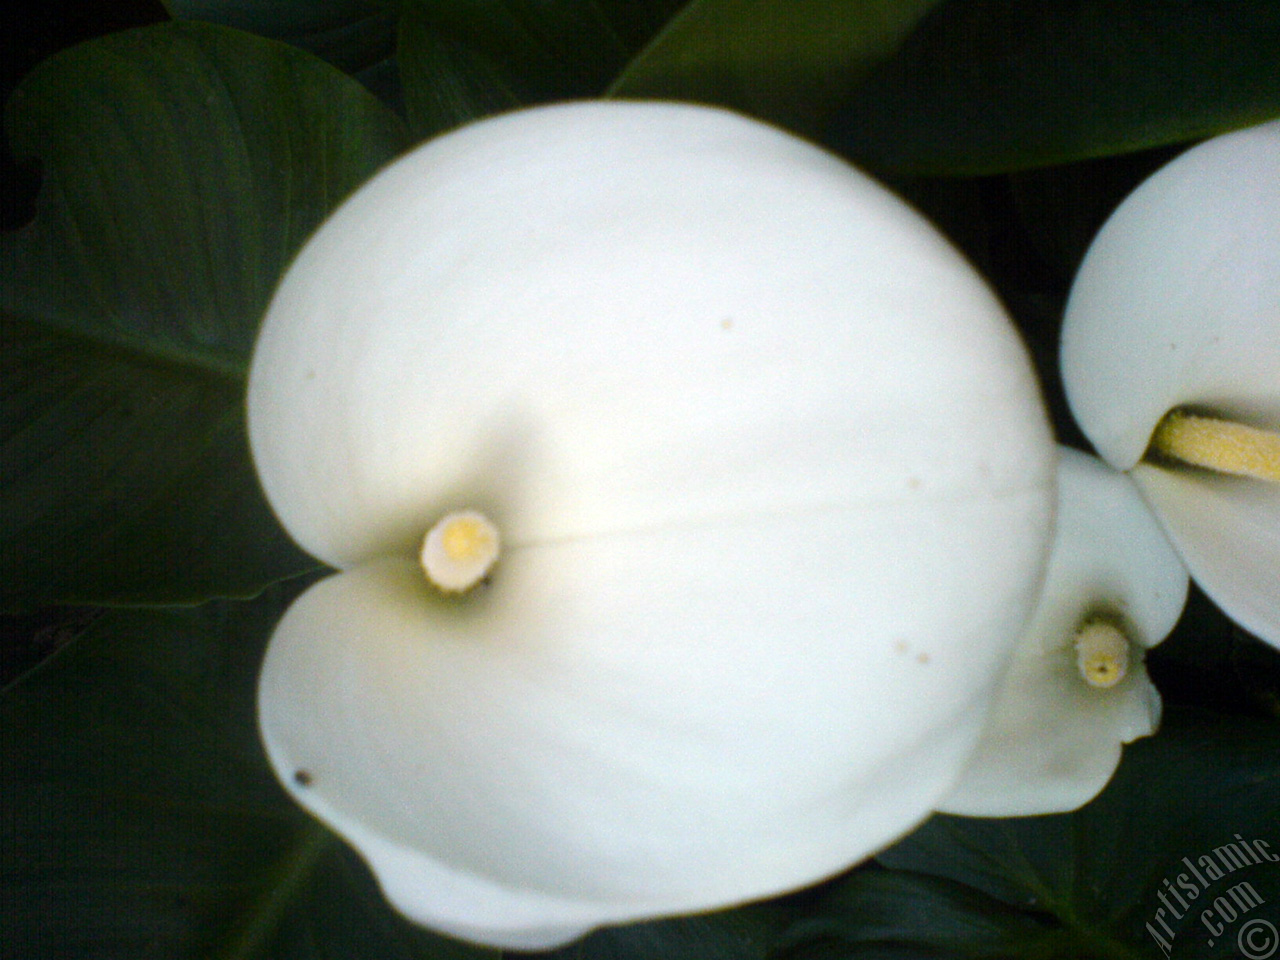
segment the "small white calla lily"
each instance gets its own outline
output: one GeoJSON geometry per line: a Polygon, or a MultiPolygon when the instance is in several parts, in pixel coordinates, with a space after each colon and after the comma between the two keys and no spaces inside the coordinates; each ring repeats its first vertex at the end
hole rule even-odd
{"type": "Polygon", "coordinates": [[[1024,816],[1073,810],[1093,799],[1109,781],[1119,761],[1122,744],[1153,733],[1159,722],[1162,701],[1143,668],[1142,652],[1163,640],[1177,623],[1184,605],[1190,578],[1134,483],[1096,458],[1068,448],[1060,448],[1057,528],[1043,593],[1023,640],[1017,646],[977,750],[952,794],[939,806],[942,811],[973,816],[1024,816]]]}
{"type": "Polygon", "coordinates": [[[1280,647],[1280,332],[1280,120],[1212,139],[1184,153],[1144,182],[1120,205],[1096,237],[1073,284],[1062,333],[1062,370],[1073,414],[1100,454],[1118,469],[1131,471],[1200,585],[1237,623],[1280,647]]]}
{"type": "Polygon", "coordinates": [[[345,203],[299,254],[273,300],[254,355],[248,398],[253,453],[268,497],[293,537],[340,572],[297,600],[274,633],[260,680],[260,726],[272,765],[295,798],[360,849],[392,902],[411,919],[477,942],[528,949],[562,944],[601,924],[713,908],[804,886],[868,855],[916,825],[947,790],[979,734],[990,694],[1035,598],[1050,536],[1055,456],[1033,377],[1017,338],[988,289],[929,225],[880,187],[835,158],[778,130],[723,111],[676,104],[594,103],[541,108],[478,122],[425,145],[389,167],[345,203]]]}

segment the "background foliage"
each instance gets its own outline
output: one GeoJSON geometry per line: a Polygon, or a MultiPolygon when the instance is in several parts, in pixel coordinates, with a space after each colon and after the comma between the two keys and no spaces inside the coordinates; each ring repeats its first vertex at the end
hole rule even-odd
{"type": "MultiPolygon", "coordinates": [[[[1035,355],[1061,438],[1082,447],[1056,383],[1056,336],[1066,289],[1093,231],[1139,180],[1193,140],[1280,115],[1280,6],[1270,0],[1050,0],[1037,4],[974,0],[175,0],[114,5],[96,20],[72,4],[41,6],[12,50],[21,78],[6,106],[8,232],[0,238],[0,596],[7,687],[0,698],[3,810],[0,844],[0,958],[466,958],[498,955],[411,928],[386,907],[357,857],[293,807],[272,780],[253,730],[253,679],[272,624],[315,567],[280,531],[256,486],[243,427],[242,380],[258,320],[281,270],[323,216],[381,165],[416,142],[485,113],[564,98],[659,96],[728,105],[813,137],[891,183],[948,233],[1002,295],[1035,355]]],[[[1178,632],[1149,658],[1168,710],[1161,733],[1129,747],[1117,777],[1097,801],[1071,815],[996,821],[938,817],[873,863],[789,898],[726,912],[601,931],[554,956],[584,960],[729,960],[940,957],[1133,958],[1164,955],[1147,928],[1178,865],[1240,835],[1280,843],[1280,658],[1195,594],[1178,632]]],[[[1173,957],[1237,956],[1188,914],[1169,944],[1173,957]]],[[[1248,875],[1279,921],[1280,870],[1264,863],[1248,875]]]]}

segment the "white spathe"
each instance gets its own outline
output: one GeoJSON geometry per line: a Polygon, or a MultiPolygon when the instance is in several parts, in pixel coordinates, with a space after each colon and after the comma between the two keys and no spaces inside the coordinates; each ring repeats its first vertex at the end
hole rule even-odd
{"type": "Polygon", "coordinates": [[[1280,120],[1208,140],[1183,154],[1148,178],[1119,206],[1093,241],[1072,287],[1062,331],[1062,372],[1072,412],[1100,455],[1118,469],[1131,471],[1201,587],[1239,624],[1276,646],[1280,644],[1280,485],[1186,468],[1171,469],[1142,460],[1156,426],[1171,409],[1189,407],[1271,430],[1280,430],[1280,120]]]}
{"type": "Polygon", "coordinates": [[[1086,804],[1104,788],[1120,760],[1122,744],[1153,733],[1160,722],[1161,700],[1142,663],[1142,652],[1163,640],[1180,619],[1190,581],[1184,566],[1131,479],[1094,457],[1066,447],[1060,449],[1056,532],[1043,592],[1025,636],[1017,646],[978,747],[953,792],[938,808],[944,812],[985,817],[1022,816],[1069,811],[1086,804]],[[1078,666],[1076,640],[1081,624],[1096,617],[1118,625],[1130,644],[1127,674],[1112,687],[1095,687],[1085,681],[1078,666]]]}
{"type": "Polygon", "coordinates": [[[411,919],[480,943],[528,949],[562,944],[601,924],[713,908],[794,889],[842,869],[894,840],[931,812],[974,746],[1002,666],[1034,603],[1050,538],[1055,453],[1023,348],[990,291],[929,224],[872,181],[814,146],[733,113],[688,105],[614,102],[543,107],[475,123],[414,150],[361,188],[306,245],[275,294],[254,354],[248,398],[252,449],[268,499],[299,544],[342,571],[299,598],[273,635],[260,683],[260,725],[271,763],[293,796],[362,851],[392,902],[411,919]],[[458,509],[479,510],[501,533],[501,553],[487,583],[450,598],[430,586],[415,559],[428,528],[458,509]]]}

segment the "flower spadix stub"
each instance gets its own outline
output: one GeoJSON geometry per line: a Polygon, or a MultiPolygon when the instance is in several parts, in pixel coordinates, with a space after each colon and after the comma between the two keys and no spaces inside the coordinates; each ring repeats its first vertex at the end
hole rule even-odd
{"type": "Polygon", "coordinates": [[[1089,686],[1100,689],[1109,689],[1120,683],[1128,675],[1131,642],[1123,627],[1100,618],[1093,618],[1085,621],[1076,632],[1074,640],[1077,668],[1081,677],[1089,686]]]}
{"type": "Polygon", "coordinates": [[[1055,455],[1021,344],[987,288],[927,223],[867,178],[811,145],[729,112],[676,104],[598,103],[541,108],[472,124],[413,151],[359,190],[306,245],[277,291],[259,338],[249,381],[249,431],[264,490],[297,542],[342,571],[303,594],[274,633],[260,683],[261,730],[273,765],[295,797],[362,851],[394,905],[415,920],[484,944],[531,948],[563,943],[600,924],[711,908],[792,889],[842,869],[911,829],[945,792],[978,735],[989,694],[1033,601],[1049,536],[1055,455]],[[501,532],[501,556],[487,586],[447,598],[435,561],[485,553],[479,526],[426,534],[458,504],[470,504],[501,532]]]}
{"type": "Polygon", "coordinates": [[[1189,581],[1185,568],[1131,479],[1094,457],[1063,447],[1059,467],[1059,507],[1054,545],[1041,598],[1025,636],[1015,650],[979,746],[951,796],[939,806],[947,812],[978,816],[1023,816],[1072,810],[1088,802],[1107,784],[1120,759],[1122,744],[1152,733],[1160,721],[1161,701],[1141,662],[1144,650],[1160,642],[1174,628],[1184,605],[1189,581]]]}
{"type": "Polygon", "coordinates": [[[466,591],[477,585],[489,574],[500,553],[500,537],[497,527],[486,517],[477,511],[463,510],[448,513],[428,530],[420,552],[420,563],[429,583],[448,593],[458,593],[466,591]]]}
{"type": "Polygon", "coordinates": [[[1118,469],[1129,470],[1153,506],[1198,583],[1234,620],[1273,644],[1280,644],[1280,473],[1280,120],[1208,140],[1183,154],[1142,183],[1116,210],[1092,243],[1072,287],[1064,321],[1061,352],[1064,381],[1074,416],[1101,456],[1118,469]]]}

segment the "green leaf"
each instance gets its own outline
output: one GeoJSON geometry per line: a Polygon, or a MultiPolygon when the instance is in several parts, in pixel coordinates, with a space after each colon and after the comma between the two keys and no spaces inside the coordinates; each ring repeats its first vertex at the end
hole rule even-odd
{"type": "Polygon", "coordinates": [[[173,19],[204,21],[232,27],[298,46],[348,73],[358,74],[388,60],[394,54],[396,13],[388,4],[375,0],[224,0],[162,0],[173,19]]]}
{"type": "Polygon", "coordinates": [[[165,4],[175,17],[211,21],[295,44],[357,77],[385,101],[406,112],[417,138],[425,138],[489,113],[553,100],[598,96],[625,64],[683,4],[680,0],[544,0],[350,0],[169,0],[165,4]]]}
{"type": "Polygon", "coordinates": [[[837,943],[841,950],[833,955],[851,958],[891,956],[910,957],[1022,957],[1053,944],[1058,932],[1040,916],[1012,908],[972,888],[949,880],[901,871],[888,871],[871,866],[850,873],[818,906],[812,917],[793,925],[786,940],[793,946],[782,954],[790,960],[822,956],[837,943]]]}
{"type": "Polygon", "coordinates": [[[170,23],[116,34],[72,48],[42,64],[22,83],[8,107],[8,131],[16,155],[41,159],[46,179],[37,203],[37,220],[0,244],[7,280],[0,305],[13,316],[217,374],[242,374],[260,315],[281,272],[300,244],[335,204],[404,146],[398,121],[357,85],[305,53],[243,33],[202,24],[170,23]]]}
{"type": "MultiPolygon", "coordinates": [[[[1255,915],[1276,921],[1275,904],[1280,902],[1280,839],[1274,835],[1275,814],[1280,808],[1280,727],[1274,723],[1173,708],[1158,735],[1129,745],[1114,780],[1094,802],[1069,815],[985,820],[938,815],[878,859],[894,870],[962,885],[999,907],[974,908],[973,924],[986,924],[994,916],[1011,917],[1006,926],[1051,918],[1058,937],[1053,953],[1037,955],[1032,945],[1001,957],[1132,958],[1163,956],[1157,934],[1176,958],[1234,957],[1240,919],[1215,938],[1204,918],[1219,897],[1238,898],[1246,881],[1264,902],[1255,915]],[[1237,856],[1226,846],[1267,841],[1275,861],[1256,855],[1224,871],[1222,856],[1237,856]],[[1214,875],[1201,858],[1216,863],[1214,875]],[[1181,905],[1170,889],[1180,887],[1181,905]]],[[[902,942],[924,949],[932,934],[934,920],[920,919],[917,930],[904,932],[902,942]]],[[[921,918],[932,918],[944,905],[915,895],[911,901],[921,918]]],[[[841,910],[866,910],[855,879],[853,893],[843,899],[841,910]]],[[[946,915],[954,917],[955,897],[945,900],[946,915]]],[[[840,912],[829,922],[846,923],[840,912]]]]}
{"type": "Polygon", "coordinates": [[[852,157],[882,173],[969,175],[1019,170],[1138,150],[1204,137],[1280,116],[1280,6],[1272,0],[1050,0],[1036,4],[989,0],[951,0],[926,19],[896,57],[862,84],[835,124],[829,138],[852,157]]]}
{"type": "Polygon", "coordinates": [[[730,107],[810,135],[820,131],[831,114],[873,67],[895,52],[920,19],[938,0],[693,0],[624,71],[609,90],[612,96],[630,98],[665,98],[697,101],[730,107]]]}
{"type": "Polygon", "coordinates": [[[398,62],[406,107],[416,135],[425,138],[477,117],[515,107],[558,100],[599,96],[632,56],[649,40],[680,5],[679,0],[597,0],[588,3],[581,0],[475,0],[464,4],[425,0],[404,0],[399,26],[398,62]]]}
{"type": "Polygon", "coordinates": [[[399,21],[398,62],[407,116],[416,135],[424,139],[474,119],[521,106],[525,101],[502,66],[462,39],[437,29],[428,12],[422,6],[414,5],[405,10],[399,21]]]}
{"type": "Polygon", "coordinates": [[[256,737],[254,689],[264,643],[288,596],[275,590],[253,603],[212,603],[201,608],[110,612],[56,657],[6,691],[0,701],[4,762],[0,777],[4,815],[0,831],[0,869],[4,876],[5,935],[0,952],[6,959],[185,960],[321,960],[472,960],[493,955],[419,930],[398,917],[383,901],[368,873],[346,847],[296,808],[274,781],[256,737]]]}
{"type": "Polygon", "coordinates": [[[51,603],[193,602],[215,595],[248,595],[283,575],[316,565],[289,541],[266,506],[250,464],[237,386],[198,370],[155,362],[68,336],[45,333],[33,325],[0,321],[0,527],[6,545],[0,565],[0,597],[10,610],[51,603]]]}
{"type": "Polygon", "coordinates": [[[300,244],[337,203],[403,146],[399,121],[354,82],[303,52],[230,29],[172,23],[116,34],[75,47],[44,63],[26,79],[9,104],[8,128],[16,154],[40,158],[45,178],[32,224],[0,239],[3,386],[0,390],[0,525],[0,603],[11,609],[47,603],[187,602],[220,595],[245,595],[311,564],[285,539],[262,500],[249,461],[242,420],[242,378],[257,326],[277,279],[300,244]]]}
{"type": "Polygon", "coordinates": [[[601,929],[579,942],[547,955],[546,960],[698,960],[766,960],[784,923],[785,912],[773,901],[730,910],[601,929]]]}

